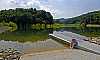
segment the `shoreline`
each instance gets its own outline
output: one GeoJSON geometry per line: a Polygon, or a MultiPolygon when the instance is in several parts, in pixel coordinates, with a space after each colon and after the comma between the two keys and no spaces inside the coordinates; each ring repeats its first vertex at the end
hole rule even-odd
{"type": "Polygon", "coordinates": [[[88,40],[85,40],[90,42],[93,43],[100,45],[100,37],[88,37],[88,40]]]}

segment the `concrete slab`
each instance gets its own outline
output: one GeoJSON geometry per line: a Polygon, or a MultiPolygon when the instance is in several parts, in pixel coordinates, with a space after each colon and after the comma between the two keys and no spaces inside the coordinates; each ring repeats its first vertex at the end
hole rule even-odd
{"type": "Polygon", "coordinates": [[[88,41],[84,41],[83,39],[89,39],[87,37],[74,33],[66,31],[60,32],[61,31],[57,32],[56,31],[52,34],[48,34],[53,36],[54,36],[54,37],[67,42],[71,43],[71,41],[73,38],[77,40],[78,42],[78,46],[84,49],[88,49],[87,50],[97,54],[100,54],[100,45],[92,43],[88,41]]]}

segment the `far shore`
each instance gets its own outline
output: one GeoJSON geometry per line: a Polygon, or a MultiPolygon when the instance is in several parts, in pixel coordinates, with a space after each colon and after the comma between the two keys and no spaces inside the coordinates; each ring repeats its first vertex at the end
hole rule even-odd
{"type": "Polygon", "coordinates": [[[100,27],[100,25],[92,24],[88,24],[87,27],[100,27]]]}
{"type": "MultiPolygon", "coordinates": [[[[62,27],[83,27],[79,24],[66,24],[62,27]]],[[[96,24],[87,24],[86,27],[100,27],[100,25],[96,24]]]]}

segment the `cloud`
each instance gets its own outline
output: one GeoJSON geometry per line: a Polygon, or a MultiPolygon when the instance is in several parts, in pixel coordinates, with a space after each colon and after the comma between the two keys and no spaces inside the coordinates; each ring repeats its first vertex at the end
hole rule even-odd
{"type": "Polygon", "coordinates": [[[51,3],[55,2],[59,2],[58,1],[61,2],[61,0],[55,0],[57,1],[52,0],[0,0],[0,9],[5,9],[18,8],[35,8],[43,10],[45,10],[52,13],[53,16],[57,16],[57,14],[59,10],[54,7],[53,5],[56,5],[51,3]]]}
{"type": "Polygon", "coordinates": [[[16,8],[20,7],[18,8],[35,8],[45,10],[49,12],[51,12],[54,17],[59,18],[63,17],[66,18],[76,16],[89,11],[98,10],[100,9],[100,2],[99,4],[100,0],[0,0],[0,9],[5,9],[16,8]]]}
{"type": "Polygon", "coordinates": [[[0,0],[0,9],[8,9],[9,7],[9,3],[8,5],[9,0],[0,0]]]}
{"type": "Polygon", "coordinates": [[[29,8],[32,7],[36,8],[40,8],[40,2],[37,0],[10,0],[9,3],[9,5],[16,8],[17,7],[29,8]]]}

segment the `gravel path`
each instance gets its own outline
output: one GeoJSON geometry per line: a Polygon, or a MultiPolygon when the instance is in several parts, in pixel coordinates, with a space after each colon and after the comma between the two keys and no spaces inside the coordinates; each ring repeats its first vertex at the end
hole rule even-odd
{"type": "Polygon", "coordinates": [[[80,50],[72,49],[63,49],[61,50],[49,51],[38,53],[34,53],[23,55],[21,58],[21,60],[100,60],[100,55],[98,55],[91,53],[80,50]]]}

